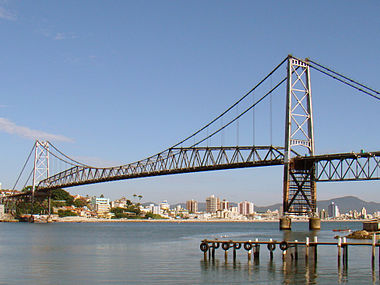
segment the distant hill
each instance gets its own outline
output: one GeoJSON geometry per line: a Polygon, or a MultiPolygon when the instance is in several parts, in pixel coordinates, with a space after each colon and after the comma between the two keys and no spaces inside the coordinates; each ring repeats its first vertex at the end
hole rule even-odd
{"type": "MultiPolygon", "coordinates": [[[[341,213],[345,213],[350,210],[354,210],[361,211],[362,208],[365,207],[368,213],[372,213],[376,211],[380,211],[380,203],[372,202],[367,202],[353,196],[345,196],[343,197],[326,200],[317,201],[317,206],[319,210],[325,209],[327,212],[328,206],[332,201],[338,206],[341,213]]],[[[255,212],[264,212],[268,210],[268,209],[272,211],[280,208],[283,205],[279,203],[272,205],[263,207],[259,206],[255,207],[255,212]]]]}
{"type": "MultiPolygon", "coordinates": [[[[380,203],[372,202],[367,202],[358,198],[354,196],[345,196],[342,197],[326,200],[317,201],[317,206],[319,210],[325,209],[327,212],[328,206],[332,202],[338,205],[339,209],[341,213],[345,213],[351,210],[355,210],[360,211],[364,207],[366,208],[367,212],[371,214],[376,211],[380,211],[380,203]]],[[[265,206],[255,206],[255,212],[266,212],[268,209],[272,211],[276,210],[280,210],[282,204],[278,203],[273,205],[265,206]]],[[[198,202],[198,211],[205,211],[206,207],[206,202],[198,202]]],[[[175,207],[180,204],[182,208],[186,208],[186,203],[178,203],[170,206],[173,208],[175,207]]],[[[142,204],[145,206],[151,204],[158,204],[153,202],[147,202],[142,204]]],[[[237,203],[233,202],[229,202],[231,206],[237,206],[237,203]]]]}

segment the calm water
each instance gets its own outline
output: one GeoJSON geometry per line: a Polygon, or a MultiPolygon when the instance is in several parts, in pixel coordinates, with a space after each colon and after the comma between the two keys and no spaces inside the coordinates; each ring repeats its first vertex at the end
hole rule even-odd
{"type": "Polygon", "coordinates": [[[225,264],[223,251],[218,248],[215,262],[205,262],[199,248],[200,241],[205,238],[220,238],[245,240],[258,238],[263,241],[271,238],[279,240],[285,238],[303,240],[308,236],[318,235],[319,240],[332,241],[335,234],[331,230],[335,228],[349,227],[353,229],[361,229],[361,223],[347,223],[343,224],[329,223],[322,224],[323,229],[317,233],[309,232],[306,223],[293,223],[293,232],[284,233],[279,231],[277,223],[124,223],[98,223],[94,224],[78,223],[35,224],[19,223],[0,223],[0,284],[149,284],[212,284],[216,283],[235,284],[239,283],[268,284],[335,284],[339,283],[358,284],[378,284],[378,267],[373,271],[371,267],[370,248],[357,247],[349,249],[349,259],[348,270],[338,269],[336,256],[337,251],[336,247],[319,247],[318,252],[318,263],[311,262],[306,266],[303,257],[297,262],[282,262],[280,250],[276,249],[274,260],[270,262],[266,248],[261,249],[260,262],[248,264],[246,251],[242,249],[238,251],[236,264],[232,263],[232,255],[225,264]]]}

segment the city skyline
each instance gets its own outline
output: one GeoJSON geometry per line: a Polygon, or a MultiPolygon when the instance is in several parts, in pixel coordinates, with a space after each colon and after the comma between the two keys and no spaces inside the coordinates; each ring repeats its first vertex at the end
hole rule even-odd
{"type": "MultiPolygon", "coordinates": [[[[2,187],[11,189],[36,137],[49,139],[67,154],[84,163],[107,166],[129,163],[159,152],[174,144],[208,122],[238,99],[289,53],[299,57],[310,57],[379,90],[377,68],[380,62],[378,50],[380,36],[379,32],[378,3],[354,3],[321,1],[317,4],[297,2],[297,16],[294,15],[294,5],[272,1],[262,3],[217,1],[180,3],[167,1],[138,3],[121,1],[106,5],[99,1],[79,5],[74,1],[59,1],[25,3],[9,1],[0,4],[0,30],[5,40],[2,46],[1,71],[3,82],[1,87],[0,124],[3,163],[0,167],[2,187]],[[270,12],[275,21],[268,23],[263,11],[270,12]]],[[[256,200],[258,205],[268,205],[282,201],[282,167],[219,171],[140,179],[65,189],[73,194],[107,195],[112,198],[140,193],[148,200],[156,201],[168,196],[171,203],[214,194],[229,200],[256,200]]],[[[365,150],[376,151],[380,135],[377,131],[380,115],[378,102],[335,84],[312,73],[312,81],[317,153],[347,152],[365,150]]],[[[377,194],[378,182],[344,182],[317,184],[317,200],[352,194],[366,200],[380,202],[377,194]]],[[[284,113],[283,94],[278,94],[273,99],[274,143],[282,145],[284,113]]],[[[256,133],[265,137],[264,143],[268,143],[267,123],[257,125],[256,133]]],[[[252,135],[241,126],[241,140],[252,135]]]]}

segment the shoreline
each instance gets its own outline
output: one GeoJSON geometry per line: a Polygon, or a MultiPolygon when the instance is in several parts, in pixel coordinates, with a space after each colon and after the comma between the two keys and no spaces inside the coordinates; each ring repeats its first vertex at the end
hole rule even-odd
{"type": "MultiPolygon", "coordinates": [[[[278,223],[280,219],[270,220],[231,220],[227,219],[213,220],[181,220],[159,219],[146,220],[142,219],[108,219],[86,218],[81,218],[68,217],[64,218],[53,219],[53,223],[278,223]]],[[[345,223],[346,222],[363,222],[368,220],[321,220],[321,222],[341,222],[345,223]]],[[[302,220],[291,220],[295,223],[302,222],[308,222],[307,218],[302,220]]]]}

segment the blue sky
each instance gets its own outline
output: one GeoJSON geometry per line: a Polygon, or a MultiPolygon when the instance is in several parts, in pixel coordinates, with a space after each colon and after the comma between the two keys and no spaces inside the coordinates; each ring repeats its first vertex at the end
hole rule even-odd
{"type": "MultiPolygon", "coordinates": [[[[0,32],[3,40],[0,46],[0,122],[1,152],[0,178],[3,188],[12,187],[36,136],[48,139],[67,155],[89,164],[109,166],[129,163],[162,151],[201,127],[236,101],[290,53],[301,58],[309,57],[340,72],[379,90],[380,42],[380,3],[376,1],[82,1],[9,1],[0,1],[0,32]]],[[[203,202],[207,196],[214,194],[231,201],[250,200],[259,206],[279,202],[282,198],[282,167],[222,171],[139,179],[70,188],[71,193],[95,195],[102,193],[111,198],[141,194],[144,201],[160,201],[166,199],[172,203],[194,198],[203,202]]],[[[379,151],[380,102],[341,85],[312,71],[312,82],[316,148],[316,153],[329,153],[365,150],[379,151]]],[[[363,199],[380,202],[378,194],[379,182],[318,183],[318,200],[347,195],[355,195],[363,199]]],[[[283,145],[284,105],[285,93],[281,91],[272,97],[273,145],[283,145]]],[[[258,122],[255,130],[257,143],[268,144],[268,107],[263,106],[256,116],[258,122]]],[[[239,131],[243,139],[251,137],[252,130],[246,130],[242,121],[239,131]]]]}

